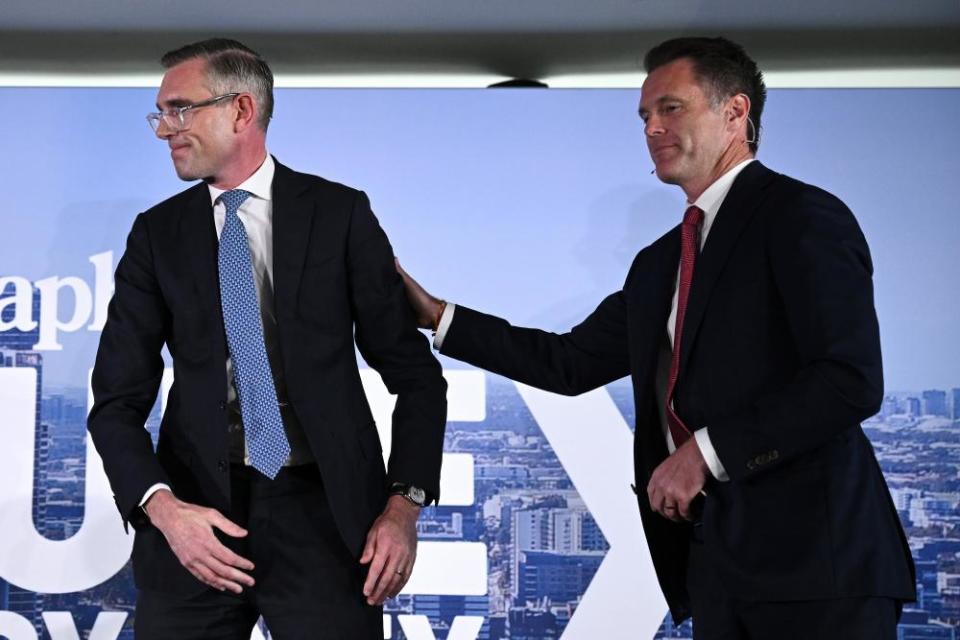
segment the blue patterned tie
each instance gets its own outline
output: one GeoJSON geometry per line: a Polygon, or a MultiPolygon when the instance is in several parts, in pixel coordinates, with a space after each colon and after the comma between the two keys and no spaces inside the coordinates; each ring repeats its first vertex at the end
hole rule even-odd
{"type": "Polygon", "coordinates": [[[268,477],[275,478],[291,452],[284,429],[269,361],[266,353],[259,305],[257,299],[249,246],[246,231],[237,214],[239,207],[252,194],[243,190],[230,190],[218,197],[226,207],[225,223],[219,240],[219,279],[222,310],[230,356],[233,362],[234,378],[239,399],[247,447],[252,466],[268,477]]]}

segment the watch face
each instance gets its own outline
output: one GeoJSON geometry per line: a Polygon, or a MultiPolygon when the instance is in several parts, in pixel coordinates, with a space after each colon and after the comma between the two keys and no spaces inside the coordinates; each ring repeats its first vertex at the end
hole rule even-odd
{"type": "Polygon", "coordinates": [[[425,504],[426,498],[426,494],[424,490],[418,487],[410,486],[408,490],[408,496],[416,503],[422,506],[425,504]]]}

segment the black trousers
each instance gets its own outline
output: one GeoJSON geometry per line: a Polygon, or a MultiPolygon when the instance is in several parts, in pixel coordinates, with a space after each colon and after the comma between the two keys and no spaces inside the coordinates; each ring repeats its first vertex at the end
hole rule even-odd
{"type": "Polygon", "coordinates": [[[231,467],[232,509],[226,516],[249,531],[243,540],[217,534],[222,542],[254,563],[255,586],[240,595],[209,589],[194,597],[143,590],[139,591],[134,624],[136,640],[248,640],[258,618],[262,614],[274,640],[383,640],[382,608],[367,605],[361,590],[366,571],[349,552],[339,536],[328,506],[318,469],[312,464],[282,469],[273,481],[250,468],[237,465],[231,467]]]}
{"type": "Polygon", "coordinates": [[[694,640],[896,640],[896,629],[899,612],[898,603],[893,599],[877,597],[846,598],[805,601],[769,602],[736,598],[725,589],[709,554],[698,536],[698,526],[691,542],[687,581],[691,601],[694,640]]]}

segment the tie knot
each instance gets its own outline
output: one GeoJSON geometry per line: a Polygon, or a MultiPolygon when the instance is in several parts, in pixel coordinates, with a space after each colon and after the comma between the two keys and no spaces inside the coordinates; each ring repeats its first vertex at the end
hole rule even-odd
{"type": "Polygon", "coordinates": [[[698,206],[689,206],[685,212],[683,220],[683,224],[692,225],[698,227],[701,225],[704,217],[704,213],[698,206]]]}
{"type": "Polygon", "coordinates": [[[250,192],[239,189],[235,189],[222,193],[217,200],[223,202],[228,212],[236,213],[245,200],[252,195],[250,192]]]}

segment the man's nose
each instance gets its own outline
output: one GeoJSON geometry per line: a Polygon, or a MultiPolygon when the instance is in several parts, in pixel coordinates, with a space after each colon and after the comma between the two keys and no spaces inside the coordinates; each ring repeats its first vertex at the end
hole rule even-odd
{"type": "Polygon", "coordinates": [[[166,139],[177,133],[177,132],[174,128],[167,124],[166,118],[161,117],[158,124],[155,134],[158,138],[162,139],[166,139]]]}
{"type": "Polygon", "coordinates": [[[654,115],[650,115],[647,119],[644,125],[644,132],[647,137],[653,137],[663,133],[664,129],[659,119],[654,115]]]}

